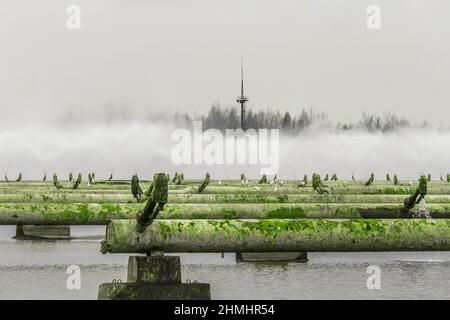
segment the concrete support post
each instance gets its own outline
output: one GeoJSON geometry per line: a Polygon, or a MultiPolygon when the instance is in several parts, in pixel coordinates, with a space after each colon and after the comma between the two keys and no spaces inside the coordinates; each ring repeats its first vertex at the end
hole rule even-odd
{"type": "Polygon", "coordinates": [[[16,235],[13,239],[19,239],[23,240],[28,239],[70,239],[70,226],[66,225],[24,225],[18,224],[16,227],[16,235]]]}
{"type": "Polygon", "coordinates": [[[181,283],[181,270],[180,257],[176,256],[130,256],[128,263],[128,275],[127,282],[138,282],[157,283],[161,284],[168,283],[181,283]]]}
{"type": "Polygon", "coordinates": [[[181,270],[180,257],[176,256],[167,256],[157,255],[155,256],[133,256],[129,257],[127,283],[107,283],[100,285],[99,290],[98,299],[104,300],[211,300],[210,285],[205,283],[181,283],[181,270]]]}

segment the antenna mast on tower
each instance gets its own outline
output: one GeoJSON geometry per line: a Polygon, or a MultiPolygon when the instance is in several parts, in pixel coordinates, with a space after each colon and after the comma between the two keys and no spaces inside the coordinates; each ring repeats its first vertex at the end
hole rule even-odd
{"type": "Polygon", "coordinates": [[[248,97],[244,95],[244,88],[243,69],[243,59],[241,55],[241,94],[240,96],[236,98],[236,100],[241,106],[241,129],[245,131],[246,128],[245,123],[245,105],[248,100],[248,97]]]}

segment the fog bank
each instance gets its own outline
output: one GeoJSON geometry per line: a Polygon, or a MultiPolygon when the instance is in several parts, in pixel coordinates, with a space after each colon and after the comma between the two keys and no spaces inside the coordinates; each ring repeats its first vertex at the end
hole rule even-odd
{"type": "MultiPolygon", "coordinates": [[[[0,129],[0,175],[8,174],[8,179],[16,179],[18,172],[22,173],[25,180],[34,179],[41,179],[45,172],[50,179],[52,173],[57,172],[61,179],[66,179],[69,172],[86,174],[95,171],[97,179],[107,179],[112,172],[114,179],[128,179],[136,172],[142,179],[151,177],[155,171],[164,171],[173,175],[175,171],[183,172],[186,178],[202,178],[207,171],[215,178],[226,179],[238,179],[241,172],[245,172],[248,178],[255,179],[259,177],[260,165],[174,165],[171,159],[171,151],[176,143],[171,141],[171,134],[178,126],[167,122],[118,122],[95,124],[81,124],[77,126],[49,125],[41,126],[24,124],[19,127],[0,129]]],[[[376,179],[384,179],[386,173],[397,174],[400,179],[416,179],[418,175],[431,173],[434,180],[450,171],[450,132],[431,129],[407,129],[386,133],[371,133],[360,131],[345,132],[328,129],[310,128],[298,136],[280,136],[279,156],[280,166],[278,177],[285,179],[300,179],[306,174],[317,172],[323,175],[336,173],[340,179],[349,179],[353,173],[357,179],[365,179],[374,171],[376,179]]]]}

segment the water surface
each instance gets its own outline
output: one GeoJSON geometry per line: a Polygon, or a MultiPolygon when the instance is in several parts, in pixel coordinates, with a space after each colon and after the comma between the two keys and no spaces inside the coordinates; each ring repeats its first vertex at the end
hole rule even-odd
{"type": "MultiPolygon", "coordinates": [[[[309,253],[309,263],[236,263],[232,253],[226,253],[222,259],[222,254],[180,254],[182,266],[182,279],[210,283],[212,299],[450,299],[450,252],[381,252],[379,253],[309,253]],[[381,290],[369,290],[366,284],[367,278],[371,275],[365,272],[370,265],[378,265],[381,270],[381,290]]],[[[0,299],[97,299],[98,285],[118,279],[126,281],[128,254],[109,254],[103,255],[99,252],[100,244],[98,240],[35,241],[11,239],[16,228],[3,225],[0,229],[0,299]],[[69,275],[66,271],[69,265],[79,265],[81,272],[81,289],[67,289],[66,282],[69,275]]],[[[90,226],[82,227],[74,226],[71,231],[73,236],[81,236],[95,234],[104,234],[104,227],[90,226]]]]}

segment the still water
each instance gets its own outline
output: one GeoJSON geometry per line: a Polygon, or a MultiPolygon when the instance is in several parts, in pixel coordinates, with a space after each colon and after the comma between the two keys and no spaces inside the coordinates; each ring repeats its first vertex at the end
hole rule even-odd
{"type": "MultiPolygon", "coordinates": [[[[211,294],[213,299],[450,299],[450,252],[383,252],[381,253],[309,253],[309,263],[235,263],[234,254],[225,254],[223,258],[221,254],[181,254],[182,272],[183,281],[194,280],[211,284],[211,294]],[[370,274],[366,273],[369,265],[377,265],[381,271],[381,289],[368,290],[366,282],[370,274]]],[[[117,278],[126,281],[128,254],[111,254],[103,255],[99,252],[100,244],[98,240],[45,241],[13,240],[15,226],[0,226],[0,299],[96,299],[99,285],[117,278]],[[79,265],[81,272],[81,289],[68,289],[66,283],[69,276],[66,268],[71,265],[79,265]]],[[[90,226],[74,226],[71,230],[72,236],[82,236],[96,234],[104,234],[104,227],[90,226]]]]}

